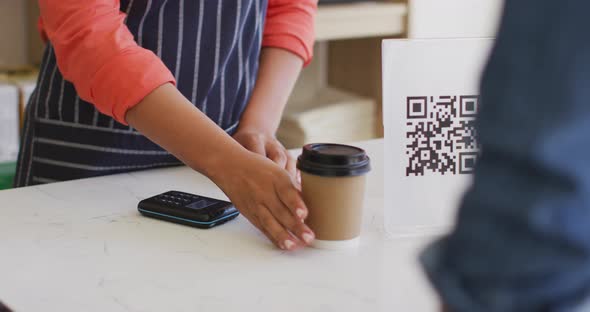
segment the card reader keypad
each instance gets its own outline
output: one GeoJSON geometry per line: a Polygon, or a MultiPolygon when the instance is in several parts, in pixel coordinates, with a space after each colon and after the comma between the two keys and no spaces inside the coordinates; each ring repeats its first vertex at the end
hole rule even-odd
{"type": "Polygon", "coordinates": [[[190,194],[178,192],[169,192],[156,196],[155,200],[161,203],[169,205],[178,207],[185,206],[200,199],[201,197],[190,194]]]}
{"type": "Polygon", "coordinates": [[[239,214],[238,210],[229,202],[182,192],[174,191],[169,191],[162,194],[154,196],[139,202],[138,209],[141,214],[151,217],[204,229],[208,229],[224,223],[237,217],[239,214]]]}

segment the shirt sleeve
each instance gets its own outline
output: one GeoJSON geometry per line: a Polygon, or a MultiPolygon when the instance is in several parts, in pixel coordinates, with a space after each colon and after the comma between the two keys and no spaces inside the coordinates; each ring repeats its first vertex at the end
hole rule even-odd
{"type": "Polygon", "coordinates": [[[480,114],[477,123],[477,132],[483,148],[475,173],[473,184],[465,196],[459,211],[456,226],[451,233],[428,248],[421,258],[429,277],[452,312],[590,311],[590,136],[590,87],[590,43],[581,39],[590,25],[587,13],[590,9],[590,2],[583,0],[571,0],[567,6],[548,0],[507,0],[505,6],[503,21],[496,43],[482,81],[480,114]]]}
{"type": "Polygon", "coordinates": [[[137,45],[132,35],[124,23],[125,14],[120,12],[120,0],[39,0],[43,30],[54,49],[59,69],[66,80],[73,83],[80,98],[95,105],[100,112],[113,117],[118,121],[125,124],[125,113],[156,88],[168,82],[175,83],[173,75],[155,54],[137,45]]]}
{"type": "Polygon", "coordinates": [[[313,46],[315,39],[315,17],[317,10],[317,4],[318,0],[269,0],[265,26],[262,43],[263,47],[273,47],[285,49],[297,55],[303,59],[305,66],[311,62],[313,55],[313,46]]]}

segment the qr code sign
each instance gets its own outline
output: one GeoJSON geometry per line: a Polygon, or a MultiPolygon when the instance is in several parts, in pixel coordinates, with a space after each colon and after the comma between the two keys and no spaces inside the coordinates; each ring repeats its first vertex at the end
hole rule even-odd
{"type": "Polygon", "coordinates": [[[479,99],[478,95],[460,95],[458,96],[417,96],[407,97],[406,136],[406,151],[407,159],[406,176],[442,175],[467,174],[473,173],[477,157],[480,149],[476,139],[475,118],[478,111],[479,99]]]}

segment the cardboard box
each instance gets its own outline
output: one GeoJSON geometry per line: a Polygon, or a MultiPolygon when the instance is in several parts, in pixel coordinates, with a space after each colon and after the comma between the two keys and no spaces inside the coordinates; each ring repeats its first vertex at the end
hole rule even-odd
{"type": "Polygon", "coordinates": [[[41,39],[37,26],[39,18],[39,12],[37,0],[2,0],[0,3],[0,40],[3,42],[0,45],[0,71],[9,71],[38,66],[41,62],[45,47],[45,43],[41,39]]]}
{"type": "Polygon", "coordinates": [[[288,148],[297,148],[309,143],[325,142],[338,143],[345,143],[375,138],[374,126],[376,121],[375,114],[376,102],[372,99],[363,97],[332,88],[326,87],[317,92],[311,99],[301,102],[293,102],[288,104],[279,128],[277,132],[277,138],[288,148]]]}
{"type": "Polygon", "coordinates": [[[2,42],[0,45],[0,70],[5,69],[13,69],[22,67],[29,63],[28,52],[28,28],[29,26],[27,12],[27,1],[4,0],[0,2],[0,39],[2,42]]]}
{"type": "Polygon", "coordinates": [[[17,87],[19,92],[19,120],[20,128],[22,128],[24,123],[24,113],[26,108],[35,89],[37,81],[38,71],[33,71],[9,76],[8,75],[7,82],[17,87]]]}
{"type": "Polygon", "coordinates": [[[27,10],[28,14],[28,55],[29,63],[36,66],[40,65],[43,55],[45,48],[45,44],[42,40],[37,27],[39,18],[39,13],[38,0],[28,0],[28,6],[27,10]]]}
{"type": "Polygon", "coordinates": [[[0,163],[11,162],[16,161],[19,148],[19,118],[20,111],[19,107],[20,103],[19,89],[14,85],[0,82],[0,163]]]}
{"type": "Polygon", "coordinates": [[[24,112],[28,103],[35,90],[39,73],[38,70],[22,70],[24,71],[16,72],[4,73],[0,74],[0,84],[7,84],[16,87],[18,91],[18,99],[19,119],[19,124],[21,129],[24,122],[24,112]]]}

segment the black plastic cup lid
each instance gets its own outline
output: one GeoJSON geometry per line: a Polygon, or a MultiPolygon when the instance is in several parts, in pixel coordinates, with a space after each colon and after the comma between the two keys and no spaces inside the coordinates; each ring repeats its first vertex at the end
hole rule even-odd
{"type": "Polygon", "coordinates": [[[370,160],[366,153],[363,149],[347,145],[335,144],[318,143],[305,145],[301,154],[298,159],[297,168],[303,172],[321,176],[357,176],[367,174],[370,170],[370,160]]]}

